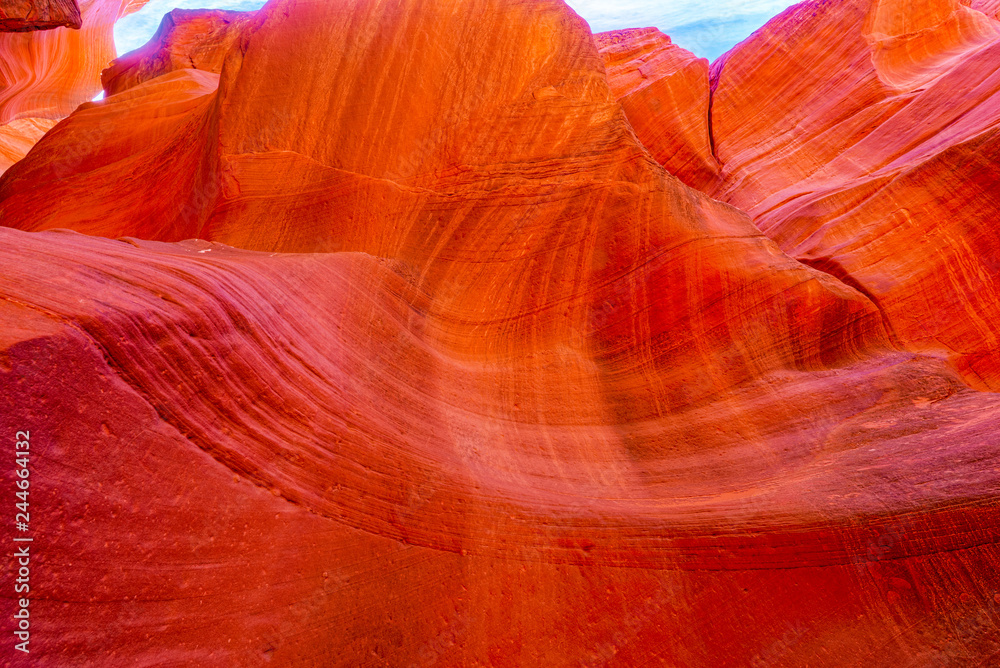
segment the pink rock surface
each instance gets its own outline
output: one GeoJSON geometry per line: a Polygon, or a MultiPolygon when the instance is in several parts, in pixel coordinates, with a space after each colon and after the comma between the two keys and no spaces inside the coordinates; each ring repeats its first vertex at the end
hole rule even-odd
{"type": "Polygon", "coordinates": [[[19,258],[4,275],[3,401],[5,430],[31,424],[45,577],[36,595],[40,660],[66,665],[200,662],[205,665],[342,663],[346,665],[633,665],[648,659],[688,665],[862,665],[989,656],[997,587],[996,508],[999,403],[994,396],[969,390],[939,360],[886,352],[828,372],[782,371],[716,394],[701,405],[638,423],[622,420],[598,375],[556,404],[545,390],[574,357],[577,376],[586,368],[579,353],[544,347],[503,355],[455,350],[454,320],[427,307],[434,299],[414,285],[403,265],[356,253],[292,255],[241,251],[216,244],[117,242],[64,233],[0,231],[2,255],[19,258]]]}
{"type": "Polygon", "coordinates": [[[460,3],[282,0],[204,41],[167,32],[120,69],[118,93],[76,109],[0,179],[0,431],[31,430],[33,511],[39,574],[32,601],[41,665],[356,666],[877,666],[992,665],[1000,655],[999,397],[989,389],[996,249],[985,215],[994,209],[993,44],[966,30],[965,5],[942,16],[942,35],[922,42],[959,55],[874,59],[867,20],[900,21],[858,2],[800,4],[769,25],[713,67],[712,134],[722,169],[706,189],[747,209],[753,217],[673,178],[643,137],[628,95],[703,78],[672,80],[669,63],[691,62],[651,30],[597,38],[561,1],[464,0],[460,3]],[[649,84],[634,77],[646,56],[657,66],[649,84]],[[179,67],[186,52],[209,66],[179,67]]]}

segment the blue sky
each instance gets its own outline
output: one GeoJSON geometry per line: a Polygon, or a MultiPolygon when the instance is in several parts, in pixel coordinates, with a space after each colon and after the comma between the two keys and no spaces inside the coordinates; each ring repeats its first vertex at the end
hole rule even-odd
{"type": "MultiPolygon", "coordinates": [[[[594,32],[623,28],[655,26],[670,36],[674,42],[700,56],[713,60],[750,34],[783,9],[795,3],[779,0],[566,0],[576,11],[589,22],[594,32]]],[[[176,7],[246,10],[257,9],[263,4],[263,0],[151,0],[142,10],[120,20],[115,27],[115,38],[119,55],[145,44],[154,33],[165,13],[176,7]]]]}

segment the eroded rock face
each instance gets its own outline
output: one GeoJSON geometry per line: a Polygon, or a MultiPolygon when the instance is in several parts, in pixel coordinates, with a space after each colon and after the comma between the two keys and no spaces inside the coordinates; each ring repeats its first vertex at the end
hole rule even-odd
{"type": "Polygon", "coordinates": [[[0,125],[0,174],[27,154],[31,147],[50,129],[56,124],[56,120],[46,119],[26,118],[28,119],[18,119],[4,125],[0,125]]]}
{"type": "MultiPolygon", "coordinates": [[[[188,16],[117,70],[116,95],[78,108],[0,179],[0,217],[0,264],[0,420],[7,431],[31,427],[47,562],[36,614],[50,625],[38,656],[55,665],[328,665],[450,666],[819,665],[932,665],[992,657],[1000,595],[998,524],[1000,401],[936,348],[914,349],[878,293],[825,260],[796,261],[778,246],[796,249],[776,224],[764,236],[745,213],[671,177],[629,113],[629,95],[708,79],[675,77],[690,61],[652,30],[592,38],[584,22],[561,3],[283,0],[198,42],[183,26],[219,25],[210,14],[188,16]],[[634,78],[643,58],[657,66],[645,81],[634,78]],[[179,67],[194,52],[209,66],[179,67]]],[[[706,188],[754,206],[820,169],[780,165],[768,148],[806,157],[834,149],[827,141],[788,127],[767,144],[768,120],[748,114],[765,95],[750,55],[769,44],[771,25],[714,70],[727,143],[716,141],[723,169],[706,188]]],[[[844,3],[842,15],[785,15],[775,25],[817,25],[846,43],[823,63],[868,62],[839,99],[845,112],[894,100],[898,112],[929,91],[891,92],[874,69],[861,8],[844,3]]],[[[953,179],[981,184],[980,173],[952,169],[953,179]]],[[[797,104],[832,114],[802,90],[797,104]]],[[[682,147],[704,151],[700,129],[682,147]]]]}
{"type": "Polygon", "coordinates": [[[75,0],[5,0],[0,5],[0,32],[27,32],[39,30],[47,30],[58,27],[65,27],[79,29],[82,23],[80,10],[75,0]]]}
{"type": "Polygon", "coordinates": [[[706,191],[717,178],[719,167],[712,150],[709,121],[709,62],[671,43],[670,38],[653,28],[614,31],[595,35],[595,40],[605,60],[609,85],[616,98],[620,101],[637,136],[658,162],[687,185],[706,191]]]}
{"type": "Polygon", "coordinates": [[[879,78],[886,86],[904,92],[910,92],[925,85],[939,76],[957,61],[1000,36],[997,23],[981,12],[964,6],[957,0],[920,0],[903,2],[899,0],[874,0],[862,32],[872,47],[872,60],[879,78]]]}
{"type": "MultiPolygon", "coordinates": [[[[77,112],[3,177],[0,209],[10,225],[27,229],[70,228],[93,234],[176,240],[198,236],[249,249],[300,252],[357,251],[405,262],[435,298],[430,311],[449,314],[484,337],[475,349],[516,349],[532,339],[568,342],[631,366],[634,310],[649,314],[641,335],[660,342],[649,350],[648,363],[679,380],[684,374],[677,360],[692,354],[706,363],[704,382],[674,386],[663,396],[635,393],[632,380],[612,374],[608,379],[615,408],[642,419],[710,397],[717,387],[740,382],[776,368],[823,368],[889,344],[879,314],[865,297],[839,282],[786,258],[740,214],[669,178],[636,141],[606,84],[600,57],[583,22],[558,2],[540,13],[517,4],[482,9],[494,21],[472,29],[464,16],[440,5],[404,5],[394,13],[363,3],[353,7],[304,2],[270,6],[250,23],[242,47],[230,51],[218,91],[208,94],[157,78],[77,112]],[[433,54],[442,67],[384,69],[385,53],[370,40],[390,40],[399,53],[433,54]],[[736,330],[772,344],[766,354],[730,343],[736,330]],[[94,179],[93,174],[126,168],[131,187],[94,179]],[[61,163],[67,144],[89,148],[72,170],[61,163]],[[834,320],[802,325],[800,312],[827,311],[834,320]],[[469,75],[457,83],[448,73],[447,62],[462,62],[469,75]],[[479,30],[488,30],[503,49],[483,50],[479,30]],[[696,275],[703,288],[695,293],[680,290],[696,275]],[[522,33],[529,29],[559,36],[554,42],[522,33]]],[[[553,395],[574,396],[582,381],[558,364],[550,375],[553,395]]],[[[194,76],[199,70],[181,70],[167,76],[194,76]]]]}
{"type": "Polygon", "coordinates": [[[84,0],[79,4],[82,26],[79,30],[60,27],[42,31],[11,33],[0,33],[0,57],[5,65],[0,70],[0,124],[5,124],[17,118],[63,118],[80,104],[93,98],[100,90],[100,70],[114,58],[113,25],[120,16],[140,8],[145,2],[125,2],[121,0],[84,0]]]}
{"type": "MultiPolygon", "coordinates": [[[[671,375],[566,344],[512,345],[492,336],[493,351],[452,312],[434,313],[435,296],[420,289],[407,265],[358,253],[296,254],[251,253],[216,244],[120,242],[57,232],[34,234],[4,230],[4,312],[3,426],[30,425],[39,456],[32,475],[42,500],[36,530],[47,537],[47,596],[35,608],[55,640],[39,650],[42,658],[117,665],[188,655],[237,666],[271,658],[280,665],[322,661],[333,653],[361,663],[374,650],[389,666],[414,663],[523,665],[542,655],[550,665],[634,665],[669,638],[668,660],[710,667],[726,660],[843,665],[824,651],[831,643],[898,662],[917,656],[965,656],[987,646],[996,580],[995,508],[998,401],[968,388],[939,360],[898,353],[873,354],[835,370],[775,372],[652,419],[635,419],[613,398],[626,380],[635,399],[679,385],[671,375]],[[72,629],[98,620],[101,638],[127,649],[110,658],[91,628],[86,641],[72,643],[72,629]],[[89,596],[70,611],[59,604],[82,586],[89,596]],[[194,610],[172,602],[192,591],[204,602],[194,610]],[[132,600],[128,624],[117,622],[121,597],[132,600]],[[76,517],[101,524],[102,532],[81,530],[76,517]],[[95,458],[85,442],[120,457],[95,458]],[[95,565],[80,579],[79,558],[95,565]],[[765,605],[771,624],[754,624],[765,605]],[[718,595],[733,602],[719,614],[718,595]],[[964,630],[971,641],[948,640],[964,630]]],[[[651,346],[638,334],[621,346],[651,346]]],[[[690,370],[683,385],[700,382],[690,370]]]]}
{"type": "MultiPolygon", "coordinates": [[[[22,158],[47,130],[83,102],[92,98],[99,89],[95,84],[98,73],[114,54],[112,27],[118,17],[141,8],[146,0],[133,0],[125,2],[92,0],[82,3],[83,14],[75,2],[29,3],[6,3],[0,10],[0,88],[0,173],[22,158]],[[12,32],[22,34],[4,34],[3,25],[12,32]],[[86,26],[81,29],[85,17],[86,26]]],[[[67,152],[70,157],[80,152],[70,147],[67,152]]]]}
{"type": "Polygon", "coordinates": [[[751,213],[757,225],[794,257],[829,272],[865,292],[880,306],[900,346],[949,356],[971,386],[1000,390],[1000,295],[998,291],[1000,238],[992,222],[1000,206],[996,193],[1000,83],[994,63],[1000,54],[996,20],[952,2],[905,4],[860,2],[808,3],[793,7],[714,65],[713,127],[725,181],[711,193],[751,213]],[[902,31],[909,36],[900,41],[884,37],[902,31]]]}
{"type": "Polygon", "coordinates": [[[195,69],[216,74],[220,72],[226,54],[240,33],[240,27],[252,18],[253,12],[191,10],[175,9],[165,15],[156,34],[145,46],[117,59],[100,74],[106,95],[114,95],[140,83],[178,69],[195,69]]]}

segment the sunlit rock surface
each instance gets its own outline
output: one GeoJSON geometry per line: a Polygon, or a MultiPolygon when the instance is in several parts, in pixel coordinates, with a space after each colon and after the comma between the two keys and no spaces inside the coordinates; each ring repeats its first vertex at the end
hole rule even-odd
{"type": "Polygon", "coordinates": [[[224,57],[240,33],[240,26],[249,20],[253,13],[218,10],[191,10],[175,9],[165,15],[156,34],[146,45],[115,60],[101,75],[105,93],[109,96],[123,91],[140,83],[178,69],[194,69],[217,74],[221,71],[224,57]]]}
{"type": "Polygon", "coordinates": [[[614,95],[621,103],[638,138],[659,163],[689,186],[705,190],[716,179],[719,167],[712,151],[709,123],[709,62],[671,43],[670,38],[653,28],[616,31],[595,35],[595,41],[604,57],[609,85],[614,95]]]}
{"type": "MultiPolygon", "coordinates": [[[[100,91],[100,71],[114,56],[112,29],[117,18],[141,7],[146,0],[85,0],[78,5],[74,2],[29,3],[5,2],[0,7],[0,173],[22,158],[47,130],[82,103],[91,99],[100,91]]],[[[0,224],[7,224],[1,217],[0,224]]]]}
{"type": "Polygon", "coordinates": [[[43,135],[56,124],[56,120],[40,118],[26,118],[12,121],[8,124],[0,125],[0,173],[22,158],[43,135]]]}
{"type": "MultiPolygon", "coordinates": [[[[997,253],[964,193],[991,207],[990,99],[990,43],[979,30],[940,42],[963,55],[922,89],[888,88],[872,60],[868,5],[826,2],[792,9],[714,66],[711,75],[652,30],[597,36],[561,2],[283,0],[221,28],[213,14],[185,15],[139,53],[112,65],[115,95],[78,108],[0,179],[0,417],[6,433],[29,427],[46,572],[31,605],[45,639],[35,657],[51,665],[702,666],[988,665],[1000,653],[998,521],[1000,396],[987,391],[996,314],[974,310],[989,290],[966,291],[965,272],[995,286],[997,253]],[[826,251],[817,215],[778,216],[802,202],[842,201],[856,188],[865,204],[826,251]],[[667,137],[642,131],[651,99],[680,100],[683,86],[710,121],[655,108],[682,151],[705,159],[671,165],[667,137]],[[896,196],[912,214],[949,211],[923,236],[877,214],[896,196]],[[868,170],[885,170],[895,196],[864,188],[868,170]],[[935,310],[891,301],[918,289],[935,310]],[[701,174],[704,192],[684,185],[684,175],[701,174]],[[946,334],[971,346],[949,354],[946,334]],[[898,245],[867,254],[884,237],[898,245]]],[[[890,71],[921,78],[904,60],[887,60],[890,71]]]]}
{"type": "Polygon", "coordinates": [[[83,26],[79,29],[60,27],[43,31],[8,33],[0,32],[0,99],[0,124],[5,124],[16,118],[62,118],[74,110],[80,103],[90,100],[101,90],[100,71],[115,56],[112,33],[114,22],[125,13],[138,9],[145,2],[122,0],[83,0],[79,3],[83,26]]]}

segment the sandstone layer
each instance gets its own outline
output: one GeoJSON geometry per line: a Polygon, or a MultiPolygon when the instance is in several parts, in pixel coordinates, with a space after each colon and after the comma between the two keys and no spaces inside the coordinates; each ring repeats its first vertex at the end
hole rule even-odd
{"type": "Polygon", "coordinates": [[[79,29],[82,24],[80,9],[75,0],[5,0],[0,7],[0,32],[26,32],[38,30],[46,30],[58,27],[65,27],[79,29]]]}
{"type": "MultiPolygon", "coordinates": [[[[923,109],[943,154],[956,150],[983,167],[901,177],[939,163],[929,144],[899,168],[900,196],[933,209],[959,205],[944,193],[988,191],[991,152],[965,151],[992,106],[943,82],[991,55],[990,14],[965,5],[942,16],[940,43],[955,62],[911,49],[873,60],[901,23],[886,4],[807,3],[784,14],[713,66],[712,73],[652,29],[597,36],[560,1],[272,0],[254,15],[173,14],[150,44],[109,68],[107,99],[79,106],[0,179],[0,420],[6,433],[31,428],[39,535],[45,536],[45,573],[32,604],[44,642],[35,657],[51,665],[694,666],[932,666],[1000,658],[999,396],[990,392],[988,338],[999,318],[972,307],[989,292],[946,282],[998,256],[970,209],[954,208],[935,238],[862,211],[840,231],[842,247],[868,249],[867,234],[894,238],[882,288],[870,284],[870,252],[809,254],[812,218],[776,219],[765,199],[804,184],[851,152],[859,121],[923,109]],[[889,296],[918,290],[938,311],[896,305],[889,296]],[[906,309],[916,326],[943,331],[928,343],[900,324],[906,309]],[[767,109],[779,80],[788,99],[782,112],[767,109]],[[779,39],[805,59],[790,64],[778,57],[779,39]],[[969,344],[958,357],[947,351],[945,333],[969,344]],[[921,237],[933,244],[919,260],[912,244],[921,237]],[[942,253],[966,243],[968,255],[942,253]]],[[[849,160],[822,183],[833,200],[864,181],[862,160],[901,160],[922,124],[898,120],[877,149],[849,160]]]]}
{"type": "Polygon", "coordinates": [[[25,156],[32,146],[49,130],[56,124],[56,120],[40,118],[27,118],[15,120],[5,125],[0,125],[0,173],[25,156]]]}
{"type": "Polygon", "coordinates": [[[605,60],[608,83],[614,95],[621,103],[638,138],[658,162],[687,185],[705,191],[715,180],[720,169],[711,144],[709,120],[709,62],[671,43],[670,38],[653,28],[607,32],[595,35],[595,40],[605,60]]]}
{"type": "Polygon", "coordinates": [[[101,90],[100,70],[115,57],[112,29],[116,20],[126,13],[139,9],[145,2],[141,0],[82,0],[79,4],[82,26],[78,29],[58,27],[45,31],[0,33],[0,121],[0,126],[18,118],[43,118],[56,119],[65,117],[81,103],[90,100],[101,90]]]}
{"type": "Polygon", "coordinates": [[[252,16],[253,12],[215,11],[175,9],[165,15],[157,32],[146,45],[115,60],[100,74],[105,94],[109,96],[121,92],[138,84],[178,69],[194,69],[218,74],[221,70],[224,57],[240,33],[240,26],[252,16]]]}
{"type": "Polygon", "coordinates": [[[949,356],[970,386],[1000,390],[1000,234],[992,223],[999,211],[1000,81],[995,63],[1000,54],[1000,23],[988,15],[957,3],[939,0],[916,3],[854,0],[835,3],[805,3],[793,7],[713,65],[712,121],[717,155],[723,166],[724,181],[710,193],[751,213],[757,225],[794,257],[834,275],[864,292],[878,305],[900,346],[949,356]]]}

